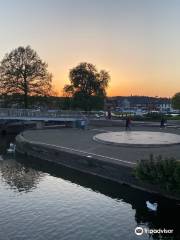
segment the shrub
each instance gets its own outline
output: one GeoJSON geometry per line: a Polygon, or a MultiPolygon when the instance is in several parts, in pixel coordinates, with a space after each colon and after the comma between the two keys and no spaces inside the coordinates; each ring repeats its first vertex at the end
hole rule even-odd
{"type": "Polygon", "coordinates": [[[180,194],[180,162],[171,157],[172,158],[162,158],[162,156],[159,156],[155,157],[152,155],[150,155],[150,158],[145,160],[140,160],[137,165],[135,169],[135,176],[139,179],[146,182],[157,185],[170,192],[179,192],[180,194]]]}

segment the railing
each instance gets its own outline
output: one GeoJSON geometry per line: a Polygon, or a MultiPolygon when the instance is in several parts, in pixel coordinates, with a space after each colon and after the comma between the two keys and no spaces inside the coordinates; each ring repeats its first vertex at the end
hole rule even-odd
{"type": "Polygon", "coordinates": [[[58,110],[52,110],[26,109],[14,109],[0,108],[0,118],[17,118],[26,118],[24,117],[31,118],[67,118],[82,119],[86,119],[86,117],[82,112],[78,111],[74,111],[58,110]]]}

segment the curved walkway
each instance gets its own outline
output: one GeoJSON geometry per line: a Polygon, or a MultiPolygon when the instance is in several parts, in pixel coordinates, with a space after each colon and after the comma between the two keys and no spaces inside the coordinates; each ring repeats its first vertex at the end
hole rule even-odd
{"type": "MultiPolygon", "coordinates": [[[[134,166],[138,160],[145,159],[149,158],[150,154],[159,155],[166,157],[173,157],[179,160],[180,158],[180,145],[174,145],[155,147],[142,147],[135,148],[127,147],[112,145],[106,145],[102,143],[93,140],[93,136],[101,132],[116,131],[120,131],[125,129],[109,127],[106,128],[100,128],[96,129],[84,130],[68,128],[44,130],[24,131],[23,135],[26,140],[49,146],[50,147],[59,148],[64,151],[74,153],[78,155],[82,155],[90,158],[95,157],[98,159],[102,159],[109,162],[117,161],[121,164],[130,166],[134,166]]],[[[171,133],[175,133],[180,135],[180,129],[167,129],[161,130],[157,128],[158,133],[160,131],[171,133]]],[[[140,128],[137,127],[132,130],[141,131],[156,131],[155,129],[150,127],[146,127],[140,128]]]]}

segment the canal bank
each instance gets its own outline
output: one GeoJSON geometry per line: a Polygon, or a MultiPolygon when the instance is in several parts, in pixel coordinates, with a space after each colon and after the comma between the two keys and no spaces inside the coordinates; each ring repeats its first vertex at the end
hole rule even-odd
{"type": "MultiPolygon", "coordinates": [[[[96,239],[100,240],[109,239],[117,240],[121,239],[132,240],[138,240],[140,237],[135,235],[134,230],[140,223],[144,228],[151,229],[173,229],[172,239],[178,239],[180,233],[178,217],[180,213],[180,209],[178,205],[172,201],[123,185],[97,177],[65,167],[43,161],[29,157],[28,159],[23,155],[15,155],[3,155],[3,160],[0,161],[0,200],[1,204],[0,211],[1,216],[0,223],[0,239],[17,239],[22,238],[25,240],[40,240],[45,239],[49,240],[60,239],[64,240],[83,239],[89,240],[96,239]],[[146,201],[158,201],[158,212],[152,214],[146,207],[146,201]]],[[[150,236],[144,233],[141,240],[149,240],[150,236]]],[[[6,140],[7,137],[1,137],[0,146],[6,140]]],[[[8,147],[8,142],[14,139],[9,139],[5,145],[4,149],[8,147]]]]}
{"type": "Polygon", "coordinates": [[[49,130],[26,131],[16,137],[17,152],[43,160],[66,166],[86,173],[95,175],[134,187],[143,190],[153,193],[157,193],[170,198],[179,198],[176,196],[170,196],[161,189],[152,185],[143,183],[139,181],[134,177],[133,172],[135,166],[138,160],[149,157],[149,154],[153,153],[157,155],[162,153],[171,156],[175,153],[175,157],[179,157],[179,152],[178,150],[179,146],[173,146],[157,148],[128,148],[110,145],[105,145],[105,144],[93,141],[93,136],[100,132],[109,131],[113,129],[92,129],[85,131],[77,129],[63,129],[49,130]]]}

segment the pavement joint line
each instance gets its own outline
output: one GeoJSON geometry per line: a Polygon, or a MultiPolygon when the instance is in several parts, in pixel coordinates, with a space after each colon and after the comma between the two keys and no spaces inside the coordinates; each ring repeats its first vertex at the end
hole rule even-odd
{"type": "Polygon", "coordinates": [[[95,129],[89,129],[92,131],[107,132],[112,132],[104,129],[99,129],[93,128],[95,129]]]}
{"type": "Polygon", "coordinates": [[[27,141],[32,144],[35,143],[33,144],[38,144],[42,145],[55,147],[68,150],[81,153],[94,156],[100,157],[108,159],[113,160],[120,162],[122,162],[128,164],[136,165],[136,163],[131,162],[115,158],[102,155],[88,152],[72,148],[70,148],[58,145],[50,144],[36,141],[32,141],[28,140],[27,141]]]}

